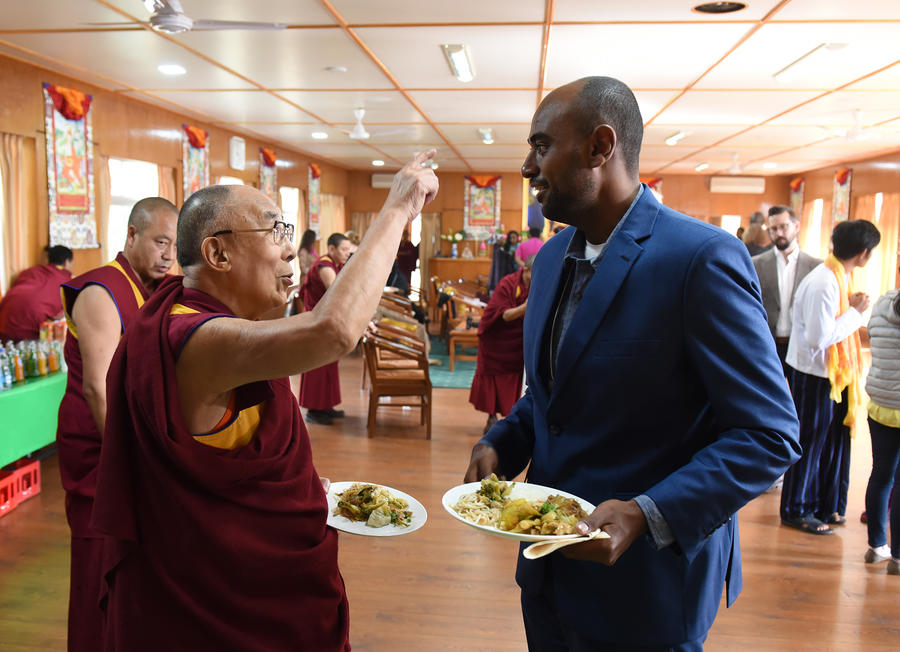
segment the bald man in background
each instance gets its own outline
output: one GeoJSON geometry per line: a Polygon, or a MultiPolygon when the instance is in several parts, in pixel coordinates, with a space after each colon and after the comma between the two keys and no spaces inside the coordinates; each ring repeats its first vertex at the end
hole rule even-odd
{"type": "Polygon", "coordinates": [[[96,486],[96,474],[106,413],[106,382],[109,365],[119,341],[133,317],[166,275],[175,260],[177,208],[165,198],[144,198],[134,205],[129,217],[125,246],[115,259],[60,286],[68,330],[64,351],[68,369],[67,387],[59,409],[57,443],[62,484],[66,492],[66,514],[72,532],[68,648],[72,652],[95,652],[101,649],[102,613],[99,608],[102,538],[89,527],[96,486]]]}

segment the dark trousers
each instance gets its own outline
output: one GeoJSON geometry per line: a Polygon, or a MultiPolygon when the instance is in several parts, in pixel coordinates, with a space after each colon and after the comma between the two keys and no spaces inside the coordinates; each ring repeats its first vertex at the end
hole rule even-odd
{"type": "Polygon", "coordinates": [[[842,424],[847,412],[848,395],[845,389],[840,404],[829,399],[830,383],[828,379],[807,374],[788,367],[790,384],[800,424],[800,443],[803,452],[800,459],[785,473],[781,499],[781,519],[790,519],[813,516],[826,522],[834,513],[845,515],[849,482],[850,442],[849,427],[842,424]]]}
{"type": "MultiPolygon", "coordinates": [[[[627,645],[604,642],[600,639],[588,638],[564,625],[559,617],[553,592],[552,578],[546,577],[541,592],[534,594],[521,593],[521,601],[528,648],[529,652],[596,652],[600,650],[611,652],[702,652],[705,635],[698,639],[677,644],[656,646],[627,645]]],[[[598,635],[603,636],[602,630],[598,635]]]]}
{"type": "Polygon", "coordinates": [[[789,371],[790,367],[786,364],[786,356],[789,342],[787,338],[776,338],[776,351],[783,368],[783,372],[786,377],[790,379],[789,371]]]}
{"type": "MultiPolygon", "coordinates": [[[[868,421],[872,444],[873,465],[865,496],[865,501],[867,520],[868,542],[871,547],[877,547],[887,543],[888,502],[891,489],[895,484],[900,483],[900,429],[883,425],[869,418],[868,421]]],[[[891,555],[900,559],[900,509],[890,509],[891,555]]]]}

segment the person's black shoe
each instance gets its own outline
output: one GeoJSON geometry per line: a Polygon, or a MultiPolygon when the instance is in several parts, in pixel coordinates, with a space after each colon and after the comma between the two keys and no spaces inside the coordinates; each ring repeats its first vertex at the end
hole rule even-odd
{"type": "Polygon", "coordinates": [[[326,412],[328,411],[308,409],[306,416],[306,422],[324,425],[332,425],[333,423],[331,416],[326,412]]]}
{"type": "Polygon", "coordinates": [[[325,410],[319,411],[332,419],[337,418],[344,418],[346,413],[342,410],[336,410],[332,408],[332,409],[325,410]]]}

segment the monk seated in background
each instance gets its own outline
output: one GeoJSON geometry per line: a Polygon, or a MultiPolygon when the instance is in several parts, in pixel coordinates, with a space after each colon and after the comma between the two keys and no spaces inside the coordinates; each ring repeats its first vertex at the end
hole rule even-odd
{"type": "Polygon", "coordinates": [[[287,377],[333,362],[354,347],[377,305],[403,229],[437,193],[438,183],[430,167],[421,167],[435,152],[418,155],[396,175],[387,202],[355,255],[313,311],[275,320],[255,321],[259,316],[286,302],[292,282],[293,226],[283,222],[279,208],[261,192],[245,186],[212,186],[198,191],[185,202],[178,219],[178,260],[186,276],[165,281],[123,337],[109,371],[108,411],[92,525],[110,537],[105,556],[106,650],[307,650],[319,652],[349,650],[347,597],[337,563],[337,531],[327,526],[326,491],[313,465],[309,438],[287,377]]]}
{"type": "Polygon", "coordinates": [[[59,286],[72,278],[71,270],[74,256],[72,250],[64,246],[58,245],[47,248],[48,264],[35,266],[21,271],[7,293],[0,300],[0,340],[34,340],[39,338],[41,322],[63,316],[63,311],[59,286]]]}
{"type": "Polygon", "coordinates": [[[531,279],[533,255],[524,261],[523,267],[518,271],[503,277],[498,283],[480,319],[478,330],[479,342],[476,369],[468,399],[478,410],[489,414],[484,433],[497,421],[497,413],[506,417],[520,396],[523,384],[524,365],[523,346],[523,323],[531,279]]]}

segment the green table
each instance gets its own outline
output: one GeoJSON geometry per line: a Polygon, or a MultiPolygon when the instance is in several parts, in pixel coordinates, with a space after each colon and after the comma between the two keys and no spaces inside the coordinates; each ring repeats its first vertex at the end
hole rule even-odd
{"type": "Polygon", "coordinates": [[[59,372],[51,376],[31,380],[0,393],[0,468],[55,441],[57,426],[58,408],[65,391],[67,377],[65,373],[59,372]]]}

